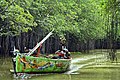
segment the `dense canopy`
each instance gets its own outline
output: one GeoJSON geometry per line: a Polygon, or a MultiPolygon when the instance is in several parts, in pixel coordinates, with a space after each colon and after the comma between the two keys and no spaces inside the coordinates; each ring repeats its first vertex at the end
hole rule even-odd
{"type": "MultiPolygon", "coordinates": [[[[73,45],[77,43],[77,44],[82,45],[83,42],[85,44],[90,41],[102,39],[106,39],[107,38],[112,40],[111,43],[111,44],[115,42],[114,41],[119,39],[120,33],[120,7],[120,1],[118,0],[0,0],[0,35],[2,39],[2,36],[13,36],[21,35],[22,37],[22,33],[27,32],[23,35],[28,34],[29,38],[30,32],[31,33],[37,34],[37,35],[38,36],[33,38],[37,38],[36,42],[39,41],[40,38],[37,37],[41,35],[43,36],[53,29],[55,29],[54,33],[53,38],[57,38],[62,37],[66,38],[67,46],[73,41],[75,41],[75,43],[73,43],[73,45]]],[[[27,44],[24,44],[24,46],[28,45],[30,40],[29,40],[27,44]]],[[[33,47],[36,43],[34,42],[32,46],[33,47]]],[[[1,42],[0,44],[3,45],[1,42]]],[[[15,44],[18,45],[18,44],[19,43],[15,44]]],[[[82,50],[81,46],[79,49],[81,48],[82,50]]]]}

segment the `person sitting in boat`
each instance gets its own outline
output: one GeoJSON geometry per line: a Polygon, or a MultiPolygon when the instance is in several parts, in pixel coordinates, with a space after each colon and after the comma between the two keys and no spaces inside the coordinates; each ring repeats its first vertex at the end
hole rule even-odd
{"type": "Polygon", "coordinates": [[[53,59],[57,59],[61,57],[60,56],[61,52],[60,54],[61,50],[57,50],[54,55],[55,56],[50,57],[53,59]]]}
{"type": "Polygon", "coordinates": [[[64,59],[70,59],[70,51],[69,53],[68,49],[64,48],[63,50],[64,54],[64,59]]]}
{"type": "Polygon", "coordinates": [[[57,58],[61,59],[64,58],[64,54],[63,51],[59,50],[58,50],[54,53],[58,55],[57,56],[53,56],[53,59],[57,59],[57,58]]]}
{"type": "Polygon", "coordinates": [[[64,48],[66,49],[56,51],[55,54],[57,54],[57,56],[54,56],[53,59],[59,58],[60,59],[70,59],[70,51],[69,53],[68,49],[64,48]]]}

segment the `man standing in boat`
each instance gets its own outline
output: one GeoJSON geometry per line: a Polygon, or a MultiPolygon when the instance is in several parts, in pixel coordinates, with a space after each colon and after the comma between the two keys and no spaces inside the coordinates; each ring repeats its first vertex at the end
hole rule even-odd
{"type": "Polygon", "coordinates": [[[42,54],[43,54],[42,48],[42,44],[40,44],[40,45],[37,49],[32,55],[33,56],[38,57],[42,54]]]}
{"type": "Polygon", "coordinates": [[[39,48],[38,46],[36,57],[39,57],[42,53],[43,55],[42,47],[42,43],[39,48]]]}

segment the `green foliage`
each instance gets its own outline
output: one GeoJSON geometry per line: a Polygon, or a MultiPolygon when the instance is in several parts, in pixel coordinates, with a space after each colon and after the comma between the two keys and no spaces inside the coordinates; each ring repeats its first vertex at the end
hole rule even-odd
{"type": "Polygon", "coordinates": [[[120,31],[120,27],[119,29],[120,25],[119,26],[120,23],[119,21],[120,17],[120,1],[118,0],[106,0],[103,2],[103,6],[101,7],[103,7],[103,11],[105,16],[104,19],[105,17],[105,21],[107,25],[109,35],[108,33],[108,35],[112,37],[110,38],[113,38],[115,41],[118,37],[119,39],[120,33],[119,35],[120,31]]]}
{"type": "Polygon", "coordinates": [[[32,4],[30,8],[29,8],[31,13],[34,17],[36,22],[37,22],[39,27],[41,27],[41,29],[44,29],[48,31],[53,29],[54,28],[55,28],[55,32],[58,36],[61,35],[66,35],[66,33],[70,33],[74,35],[80,39],[78,40],[83,40],[94,39],[103,38],[105,34],[104,27],[102,20],[102,18],[99,13],[101,10],[100,6],[100,2],[92,0],[86,0],[88,1],[80,0],[82,1],[72,0],[51,0],[53,1],[47,0],[43,1],[39,1],[35,0],[37,1],[32,2],[32,4]],[[101,34],[98,34],[99,33],[101,34]]]}
{"type": "Polygon", "coordinates": [[[28,10],[25,11],[24,8],[21,7],[15,3],[15,2],[11,4],[11,2],[8,2],[4,0],[3,0],[1,1],[0,2],[0,9],[2,13],[0,13],[0,22],[1,20],[0,26],[1,30],[0,31],[1,35],[14,35],[18,34],[22,32],[28,32],[26,31],[33,29],[30,27],[34,26],[34,17],[30,14],[28,10]]]}
{"type": "MultiPolygon", "coordinates": [[[[10,6],[10,1],[2,0],[0,3],[0,11],[2,11],[9,5],[9,6],[4,12],[0,14],[0,18],[2,22],[1,21],[0,26],[2,30],[0,31],[3,35],[3,33],[8,33],[9,31],[13,33],[27,32],[30,28],[30,30],[34,29],[37,30],[41,29],[46,32],[51,31],[54,27],[55,31],[55,35],[61,37],[61,35],[65,37],[70,34],[74,36],[78,41],[83,41],[100,39],[104,38],[106,35],[106,23],[107,19],[103,18],[105,17],[105,7],[107,6],[106,2],[108,1],[106,0],[99,0],[101,1],[95,0],[17,0],[12,4],[10,6]],[[31,27],[33,26],[38,26],[36,27],[31,27]]],[[[109,6],[108,8],[110,8],[109,6]]]]}

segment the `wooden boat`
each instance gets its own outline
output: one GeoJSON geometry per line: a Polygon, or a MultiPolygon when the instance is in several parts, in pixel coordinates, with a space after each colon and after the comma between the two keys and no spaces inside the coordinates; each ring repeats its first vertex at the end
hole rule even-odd
{"type": "Polygon", "coordinates": [[[51,72],[49,73],[53,72],[51,73],[56,72],[64,72],[69,70],[70,62],[71,64],[71,59],[55,59],[43,57],[35,57],[30,55],[40,46],[41,42],[42,43],[52,34],[49,34],[40,42],[28,53],[18,53],[20,52],[15,50],[13,51],[17,54],[16,56],[13,60],[14,69],[14,73],[44,73],[48,72],[46,73],[51,72]]]}
{"type": "Polygon", "coordinates": [[[69,70],[70,62],[71,64],[71,59],[54,59],[43,57],[37,57],[31,56],[17,55],[16,58],[16,63],[15,61],[16,66],[16,68],[15,66],[16,72],[24,73],[22,72],[33,73],[43,73],[48,72],[46,73],[51,72],[64,72],[69,70]]]}

